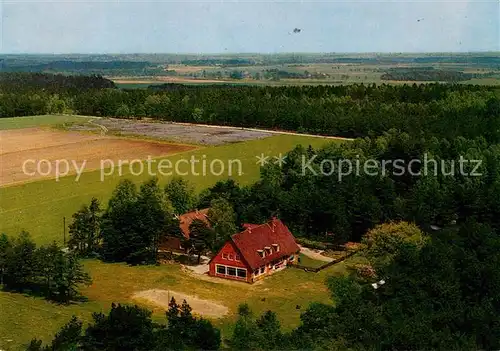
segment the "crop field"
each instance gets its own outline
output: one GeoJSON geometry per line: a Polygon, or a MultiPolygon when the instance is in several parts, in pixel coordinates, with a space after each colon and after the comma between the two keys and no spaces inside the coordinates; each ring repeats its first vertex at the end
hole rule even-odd
{"type": "Polygon", "coordinates": [[[0,138],[2,142],[2,149],[0,153],[0,163],[2,167],[0,171],[0,186],[27,181],[32,181],[41,178],[55,178],[58,171],[62,174],[75,174],[82,166],[84,170],[99,169],[103,160],[110,160],[114,163],[124,159],[133,160],[137,159],[142,160],[149,156],[155,157],[168,155],[194,149],[193,146],[137,140],[132,140],[103,136],[96,134],[56,131],[34,128],[26,129],[0,130],[0,138]],[[46,160],[43,164],[41,160],[46,160]]]}
{"type": "MultiPolygon", "coordinates": [[[[174,165],[178,162],[183,162],[182,166],[177,174],[185,177],[200,191],[224,179],[231,178],[242,184],[250,184],[259,178],[259,167],[256,156],[263,154],[273,157],[288,151],[297,145],[318,147],[330,141],[326,139],[295,135],[277,135],[267,138],[194,149],[189,148],[185,151],[164,157],[152,158],[151,171],[146,171],[137,174],[135,167],[113,165],[113,169],[109,168],[81,173],[79,178],[74,174],[62,177],[57,181],[53,178],[13,185],[0,188],[0,231],[9,235],[16,235],[22,230],[29,231],[38,244],[45,244],[55,241],[63,243],[63,218],[70,220],[72,214],[93,197],[97,198],[105,205],[115,187],[121,179],[127,178],[137,183],[145,181],[156,174],[161,184],[165,184],[171,176],[157,171],[161,160],[166,160],[174,165]],[[209,166],[213,160],[221,160],[225,169],[221,174],[209,172],[203,176],[201,167],[192,172],[185,165],[194,157],[201,166],[204,159],[209,166]],[[229,169],[231,160],[237,160],[230,173],[229,169]]],[[[131,161],[136,151],[130,148],[119,155],[131,161]]],[[[92,138],[96,136],[90,134],[86,137],[92,138]]],[[[125,140],[131,143],[137,139],[125,140]]],[[[108,158],[104,152],[101,157],[108,158]]],[[[147,168],[143,162],[143,168],[147,168]]]]}

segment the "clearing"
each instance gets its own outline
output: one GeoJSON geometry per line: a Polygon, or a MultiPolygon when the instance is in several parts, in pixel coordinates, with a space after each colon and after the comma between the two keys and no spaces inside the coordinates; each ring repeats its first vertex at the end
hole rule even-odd
{"type": "Polygon", "coordinates": [[[145,301],[151,303],[168,311],[170,299],[174,298],[179,305],[185,300],[192,308],[193,313],[209,318],[220,318],[227,314],[229,310],[227,307],[209,300],[200,299],[198,297],[168,290],[156,289],[153,289],[142,291],[133,295],[132,298],[145,301]]]}
{"type": "MultiPolygon", "coordinates": [[[[42,178],[54,178],[56,174],[56,160],[63,160],[74,162],[80,166],[84,164],[84,171],[100,169],[102,160],[110,159],[116,162],[120,160],[145,160],[149,155],[153,158],[161,156],[174,154],[194,149],[193,146],[137,140],[129,140],[86,133],[66,132],[33,128],[26,129],[0,130],[0,139],[2,143],[0,153],[0,186],[21,182],[36,180],[42,178]],[[26,174],[22,168],[27,160],[34,160],[26,164],[26,174]],[[41,160],[47,160],[40,164],[39,170],[35,165],[41,160]]],[[[76,173],[74,167],[70,166],[69,171],[65,164],[61,164],[60,172],[76,173]]]]}
{"type": "Polygon", "coordinates": [[[208,145],[219,145],[256,139],[261,139],[272,136],[272,133],[264,131],[256,131],[233,127],[208,126],[191,124],[168,123],[164,123],[157,121],[138,121],[122,119],[103,118],[94,120],[89,124],[75,124],[70,126],[68,130],[74,130],[99,131],[99,126],[105,127],[111,134],[123,136],[136,136],[185,143],[208,145]]]}
{"type": "Polygon", "coordinates": [[[103,263],[96,260],[84,260],[85,269],[92,275],[93,281],[92,285],[81,289],[82,294],[88,298],[88,302],[78,302],[67,305],[59,305],[37,297],[28,296],[20,293],[0,292],[0,350],[19,350],[34,337],[40,338],[46,342],[51,340],[60,327],[69,321],[72,315],[76,315],[85,322],[90,322],[92,312],[109,311],[112,302],[119,303],[138,304],[153,311],[153,317],[156,322],[165,323],[165,307],[153,302],[138,298],[134,295],[140,292],[157,290],[172,291],[180,297],[186,295],[188,303],[192,304],[192,294],[198,299],[228,308],[228,313],[219,318],[213,319],[214,324],[221,329],[223,337],[230,337],[238,306],[244,302],[248,303],[255,314],[259,315],[267,310],[275,311],[285,330],[295,327],[299,324],[299,317],[311,302],[331,303],[330,294],[325,284],[327,276],[344,274],[346,268],[344,261],[318,273],[307,273],[300,269],[288,268],[264,279],[258,284],[230,281],[226,284],[201,279],[186,271],[178,264],[168,264],[157,266],[129,266],[119,263],[103,263]]]}

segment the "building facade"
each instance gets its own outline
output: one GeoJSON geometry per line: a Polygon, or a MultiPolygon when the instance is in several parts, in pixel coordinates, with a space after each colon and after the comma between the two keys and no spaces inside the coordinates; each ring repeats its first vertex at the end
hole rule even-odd
{"type": "MultiPolygon", "coordinates": [[[[198,210],[186,213],[178,216],[179,222],[179,228],[184,238],[189,239],[190,234],[189,227],[194,220],[196,219],[200,220],[204,222],[209,226],[208,213],[209,209],[207,207],[206,209],[198,210]]],[[[182,245],[182,238],[175,236],[167,236],[159,243],[159,251],[168,251],[183,252],[185,251],[182,245]]]]}
{"type": "Polygon", "coordinates": [[[259,225],[253,224],[246,224],[243,232],[233,235],[212,259],[209,264],[209,275],[229,279],[252,283],[267,276],[285,268],[290,263],[296,263],[300,249],[288,228],[278,218],[274,218],[267,223],[259,225]]]}

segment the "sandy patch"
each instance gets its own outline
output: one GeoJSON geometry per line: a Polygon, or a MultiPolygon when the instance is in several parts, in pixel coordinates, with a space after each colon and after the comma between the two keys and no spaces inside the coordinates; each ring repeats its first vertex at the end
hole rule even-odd
{"type": "MultiPolygon", "coordinates": [[[[34,180],[42,178],[54,178],[56,172],[55,165],[57,160],[67,160],[71,164],[72,160],[80,167],[85,160],[84,172],[101,168],[101,160],[111,159],[117,164],[118,160],[146,159],[150,155],[152,158],[190,150],[194,148],[188,145],[164,143],[138,140],[130,140],[94,134],[58,131],[35,128],[0,131],[0,186],[14,183],[34,180]],[[51,173],[40,175],[36,168],[36,164],[41,160],[49,160],[51,167],[51,173]],[[33,175],[25,174],[22,166],[28,160],[34,160],[26,164],[26,173],[37,173],[33,175]]],[[[41,165],[41,173],[47,173],[49,169],[49,163],[44,161],[41,165]]],[[[71,165],[69,170],[68,175],[77,173],[71,165]]]]}
{"type": "Polygon", "coordinates": [[[153,289],[139,292],[133,295],[134,299],[144,300],[148,302],[168,310],[168,304],[173,296],[179,305],[180,305],[184,299],[193,308],[193,313],[201,315],[205,317],[214,318],[220,318],[227,314],[229,310],[227,307],[209,300],[200,299],[195,296],[185,294],[169,290],[153,289]]]}

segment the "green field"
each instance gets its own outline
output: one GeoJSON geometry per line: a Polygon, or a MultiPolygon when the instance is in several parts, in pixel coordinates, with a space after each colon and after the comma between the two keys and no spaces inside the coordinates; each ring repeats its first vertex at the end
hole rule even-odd
{"type": "Polygon", "coordinates": [[[76,122],[83,123],[95,117],[90,117],[70,115],[42,115],[40,116],[19,117],[9,118],[0,118],[0,130],[9,129],[16,129],[36,127],[49,126],[55,126],[62,125],[66,123],[72,123],[76,122]]]}
{"type": "Polygon", "coordinates": [[[327,263],[329,262],[325,261],[321,261],[313,259],[301,253],[299,257],[300,259],[300,265],[312,268],[318,268],[322,266],[327,263]]]}
{"type": "Polygon", "coordinates": [[[234,313],[240,303],[247,302],[254,311],[259,314],[269,309],[277,313],[284,328],[289,329],[298,325],[300,314],[314,301],[327,303],[331,302],[329,293],[324,283],[326,278],[331,275],[342,275],[345,271],[345,265],[341,263],[317,273],[308,273],[299,269],[289,268],[252,285],[245,283],[228,281],[221,279],[203,279],[185,272],[176,263],[159,266],[144,266],[130,267],[123,264],[106,264],[93,260],[87,260],[84,264],[93,277],[93,285],[82,290],[83,295],[88,298],[88,302],[71,304],[67,306],[55,304],[39,298],[26,296],[16,293],[0,292],[0,350],[19,350],[34,337],[49,341],[57,330],[74,315],[87,322],[91,320],[91,312],[108,310],[112,302],[137,303],[153,310],[155,321],[165,322],[163,309],[148,305],[133,299],[132,295],[137,292],[150,289],[163,289],[176,291],[219,302],[230,309],[230,313],[225,317],[214,321],[217,326],[222,329],[223,337],[231,336],[231,325],[235,319],[234,313]]]}

